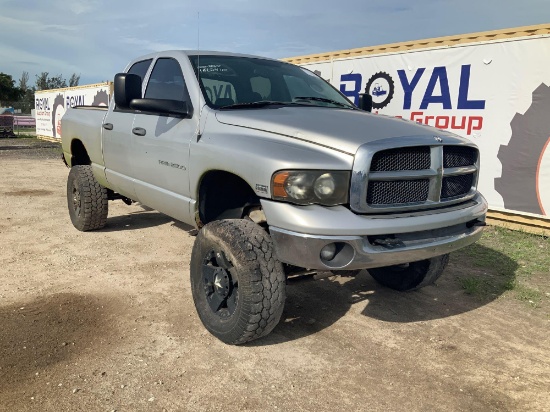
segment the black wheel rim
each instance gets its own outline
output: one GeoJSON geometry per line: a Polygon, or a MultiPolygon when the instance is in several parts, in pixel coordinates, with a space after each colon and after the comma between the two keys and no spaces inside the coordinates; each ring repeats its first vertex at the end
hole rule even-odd
{"type": "Polygon", "coordinates": [[[81,210],[81,198],[80,193],[77,187],[73,186],[72,191],[72,199],[73,209],[75,213],[76,216],[80,216],[81,210]]]}
{"type": "Polygon", "coordinates": [[[227,318],[233,315],[237,306],[238,300],[238,280],[233,266],[222,251],[216,251],[212,250],[206,256],[203,262],[202,269],[202,278],[204,291],[207,302],[213,313],[222,318],[227,318]]]}

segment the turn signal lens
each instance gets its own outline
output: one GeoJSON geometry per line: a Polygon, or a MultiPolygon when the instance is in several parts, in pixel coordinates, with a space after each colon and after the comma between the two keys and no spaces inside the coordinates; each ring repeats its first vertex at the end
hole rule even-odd
{"type": "Polygon", "coordinates": [[[289,175],[289,172],[280,172],[276,174],[275,174],[273,178],[273,182],[272,187],[273,196],[279,198],[286,198],[288,195],[285,189],[285,183],[289,175]]]}

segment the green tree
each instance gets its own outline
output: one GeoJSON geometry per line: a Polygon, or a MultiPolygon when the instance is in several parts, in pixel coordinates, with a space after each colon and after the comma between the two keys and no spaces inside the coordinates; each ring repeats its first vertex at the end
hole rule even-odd
{"type": "Polygon", "coordinates": [[[49,72],[43,72],[39,75],[36,75],[36,80],[35,84],[36,90],[47,90],[67,87],[67,81],[63,78],[61,74],[53,77],[49,77],[49,72]]]}
{"type": "Polygon", "coordinates": [[[80,78],[80,74],[78,75],[75,73],[73,73],[70,78],[69,83],[69,87],[74,87],[79,85],[80,78]]]}
{"type": "Polygon", "coordinates": [[[26,92],[29,87],[28,84],[29,77],[29,73],[25,71],[23,71],[23,72],[20,79],[19,80],[19,89],[24,93],[26,92]]]}
{"type": "Polygon", "coordinates": [[[4,101],[9,102],[18,100],[22,94],[21,89],[15,86],[15,82],[12,77],[13,76],[0,72],[0,102],[4,101]]]}

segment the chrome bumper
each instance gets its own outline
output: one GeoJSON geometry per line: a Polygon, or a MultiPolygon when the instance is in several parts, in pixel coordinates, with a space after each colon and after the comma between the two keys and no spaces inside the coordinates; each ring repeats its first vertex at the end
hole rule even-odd
{"type": "MultiPolygon", "coordinates": [[[[406,216],[359,216],[363,225],[354,227],[353,235],[330,234],[326,235],[301,233],[297,231],[270,225],[270,231],[279,260],[296,266],[317,270],[362,269],[374,268],[417,261],[445,254],[474,243],[481,237],[487,209],[487,203],[481,195],[462,207],[453,208],[445,212],[439,211],[417,216],[410,214],[406,216]],[[336,243],[337,247],[336,256],[330,260],[326,260],[321,257],[321,251],[327,244],[336,243]],[[431,224],[419,228],[418,220],[423,221],[429,220],[431,224]],[[363,232],[359,236],[356,232],[363,232]]],[[[338,219],[331,219],[330,223],[338,225],[338,219]]]]}

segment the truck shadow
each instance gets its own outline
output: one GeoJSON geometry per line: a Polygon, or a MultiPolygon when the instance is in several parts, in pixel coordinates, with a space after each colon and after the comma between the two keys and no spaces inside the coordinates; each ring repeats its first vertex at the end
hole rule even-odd
{"type": "Polygon", "coordinates": [[[177,221],[170,217],[159,212],[149,210],[145,209],[123,215],[108,217],[106,226],[100,231],[105,232],[114,232],[130,230],[136,230],[159,226],[170,223],[180,229],[192,234],[195,229],[191,226],[177,221]]]}
{"type": "MultiPolygon", "coordinates": [[[[507,290],[515,278],[515,273],[518,267],[517,263],[509,257],[498,252],[480,245],[474,244],[463,250],[451,255],[451,260],[444,274],[435,284],[416,291],[408,292],[399,292],[381,286],[364,270],[354,278],[334,277],[322,280],[304,283],[297,283],[287,287],[287,301],[281,322],[269,336],[250,344],[257,346],[276,344],[302,338],[319,332],[331,326],[351,310],[375,321],[404,323],[435,320],[457,315],[474,310],[494,300],[507,290]],[[471,256],[487,256],[486,266],[480,266],[471,256]],[[478,285],[473,290],[471,284],[478,285]]],[[[366,328],[371,327],[370,321],[359,320],[366,328]]]]}
{"type": "Polygon", "coordinates": [[[14,390],[17,386],[28,384],[30,378],[43,373],[50,367],[80,355],[86,351],[95,348],[110,331],[109,322],[105,321],[109,312],[109,303],[98,297],[68,293],[63,293],[42,297],[29,302],[19,303],[0,307],[0,371],[0,394],[6,391],[14,390]]]}
{"type": "Polygon", "coordinates": [[[111,217],[108,217],[106,226],[100,231],[105,232],[114,232],[130,230],[136,230],[158,226],[174,221],[173,219],[163,214],[145,211],[140,211],[123,215],[111,217]]]}

